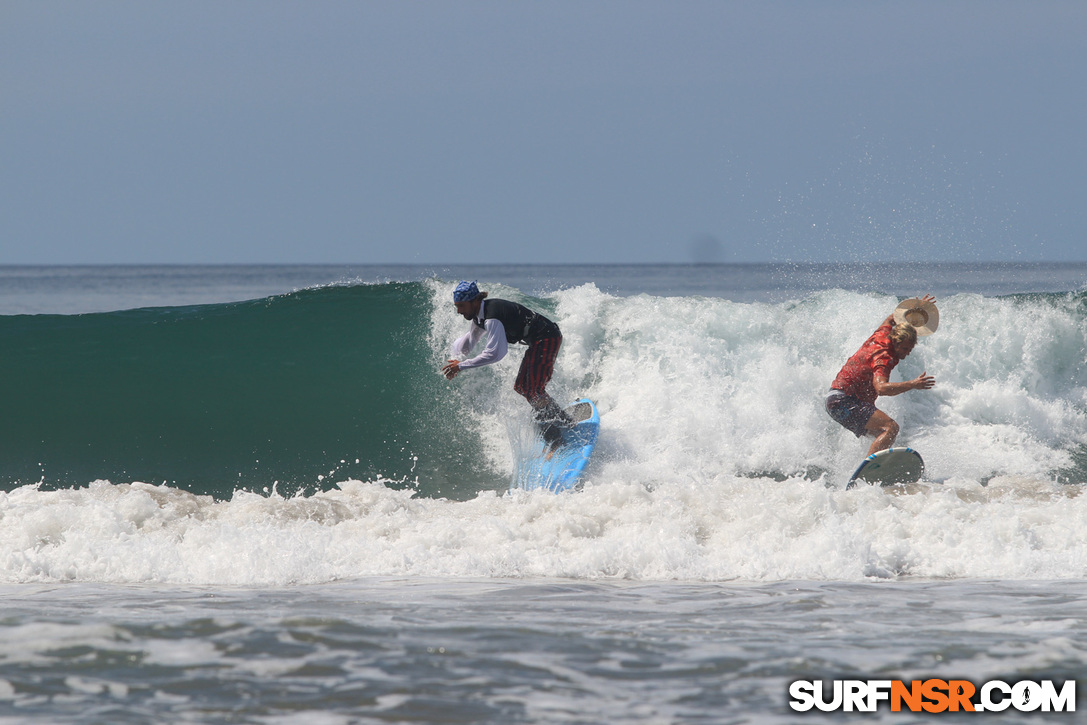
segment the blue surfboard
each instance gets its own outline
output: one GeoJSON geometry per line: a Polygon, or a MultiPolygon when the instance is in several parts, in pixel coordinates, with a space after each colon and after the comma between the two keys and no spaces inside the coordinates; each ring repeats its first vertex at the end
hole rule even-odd
{"type": "Polygon", "coordinates": [[[590,399],[580,398],[565,410],[574,421],[573,427],[565,431],[563,445],[548,458],[549,447],[537,435],[530,454],[526,459],[519,461],[511,489],[542,490],[557,492],[571,490],[575,487],[590,458],[597,441],[599,430],[599,414],[594,403],[590,399]]]}
{"type": "Polygon", "coordinates": [[[898,447],[883,450],[868,456],[859,466],[848,481],[847,488],[853,488],[859,480],[882,486],[917,482],[923,477],[925,468],[923,460],[918,452],[908,447],[898,447]]]}

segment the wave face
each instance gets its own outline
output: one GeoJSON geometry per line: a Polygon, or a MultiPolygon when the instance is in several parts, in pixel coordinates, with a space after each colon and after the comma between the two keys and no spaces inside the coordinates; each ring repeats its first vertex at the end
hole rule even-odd
{"type": "Polygon", "coordinates": [[[0,437],[6,449],[0,468],[0,481],[6,487],[38,481],[57,488],[96,480],[161,482],[193,492],[229,497],[236,488],[297,490],[339,477],[426,480],[430,493],[439,494],[449,486],[446,474],[467,456],[459,430],[449,430],[433,413],[449,392],[434,375],[429,347],[431,292],[420,283],[318,288],[249,302],[76,315],[9,316],[0,318],[0,334],[6,342],[0,370],[8,383],[7,414],[0,423],[0,437]]]}
{"type": "Polygon", "coordinates": [[[236,583],[319,581],[365,575],[612,577],[674,579],[854,579],[875,576],[1056,578],[1087,576],[1087,497],[1080,496],[1087,473],[1087,294],[1077,293],[991,297],[963,293],[940,299],[941,324],[892,375],[896,380],[932,373],[938,387],[879,400],[902,427],[899,442],[923,452],[931,482],[900,490],[843,487],[868,446],[827,418],[821,400],[837,370],[897,302],[895,297],[830,290],[785,303],[745,303],[705,297],[610,296],[589,283],[536,299],[494,284],[490,295],[526,302],[560,322],[565,338],[550,391],[561,400],[583,395],[598,401],[603,427],[583,493],[502,495],[513,471],[513,455],[529,428],[528,406],[511,390],[521,355],[446,382],[437,372],[452,340],[467,328],[448,303],[450,284],[436,281],[327,287],[242,303],[90,314],[0,317],[5,349],[0,364],[8,392],[0,437],[5,580],[88,579],[236,583]]]}

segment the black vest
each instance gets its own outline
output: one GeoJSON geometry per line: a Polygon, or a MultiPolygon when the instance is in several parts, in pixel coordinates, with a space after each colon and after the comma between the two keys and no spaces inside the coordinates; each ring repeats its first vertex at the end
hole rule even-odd
{"type": "MultiPolygon", "coordinates": [[[[499,299],[486,299],[483,304],[483,320],[495,319],[501,322],[504,328],[507,343],[523,343],[528,344],[539,339],[561,337],[558,325],[547,318],[517,303],[499,299]]],[[[474,318],[473,322],[480,327],[485,327],[480,320],[474,318]]]]}

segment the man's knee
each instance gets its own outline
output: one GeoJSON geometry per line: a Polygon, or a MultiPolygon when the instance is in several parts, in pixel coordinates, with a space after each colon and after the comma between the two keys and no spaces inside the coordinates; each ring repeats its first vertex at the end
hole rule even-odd
{"type": "Polygon", "coordinates": [[[883,424],[881,429],[877,432],[876,437],[883,440],[885,446],[891,446],[897,438],[900,428],[897,422],[889,418],[883,424]]]}
{"type": "Polygon", "coordinates": [[[877,411],[868,422],[867,429],[868,434],[873,436],[890,435],[892,438],[897,437],[900,428],[897,422],[885,414],[877,411]]]}

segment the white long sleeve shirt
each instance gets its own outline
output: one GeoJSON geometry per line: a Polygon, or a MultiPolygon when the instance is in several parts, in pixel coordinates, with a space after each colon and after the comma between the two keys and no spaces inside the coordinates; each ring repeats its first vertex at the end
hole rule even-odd
{"type": "Polygon", "coordinates": [[[470,354],[481,339],[486,335],[486,342],[481,352],[476,356],[459,362],[459,369],[479,367],[496,363],[506,356],[508,349],[504,325],[497,319],[483,319],[483,310],[488,300],[484,299],[476,318],[484,323],[482,329],[473,321],[468,332],[456,340],[452,346],[452,352],[455,357],[464,357],[470,354]]]}

